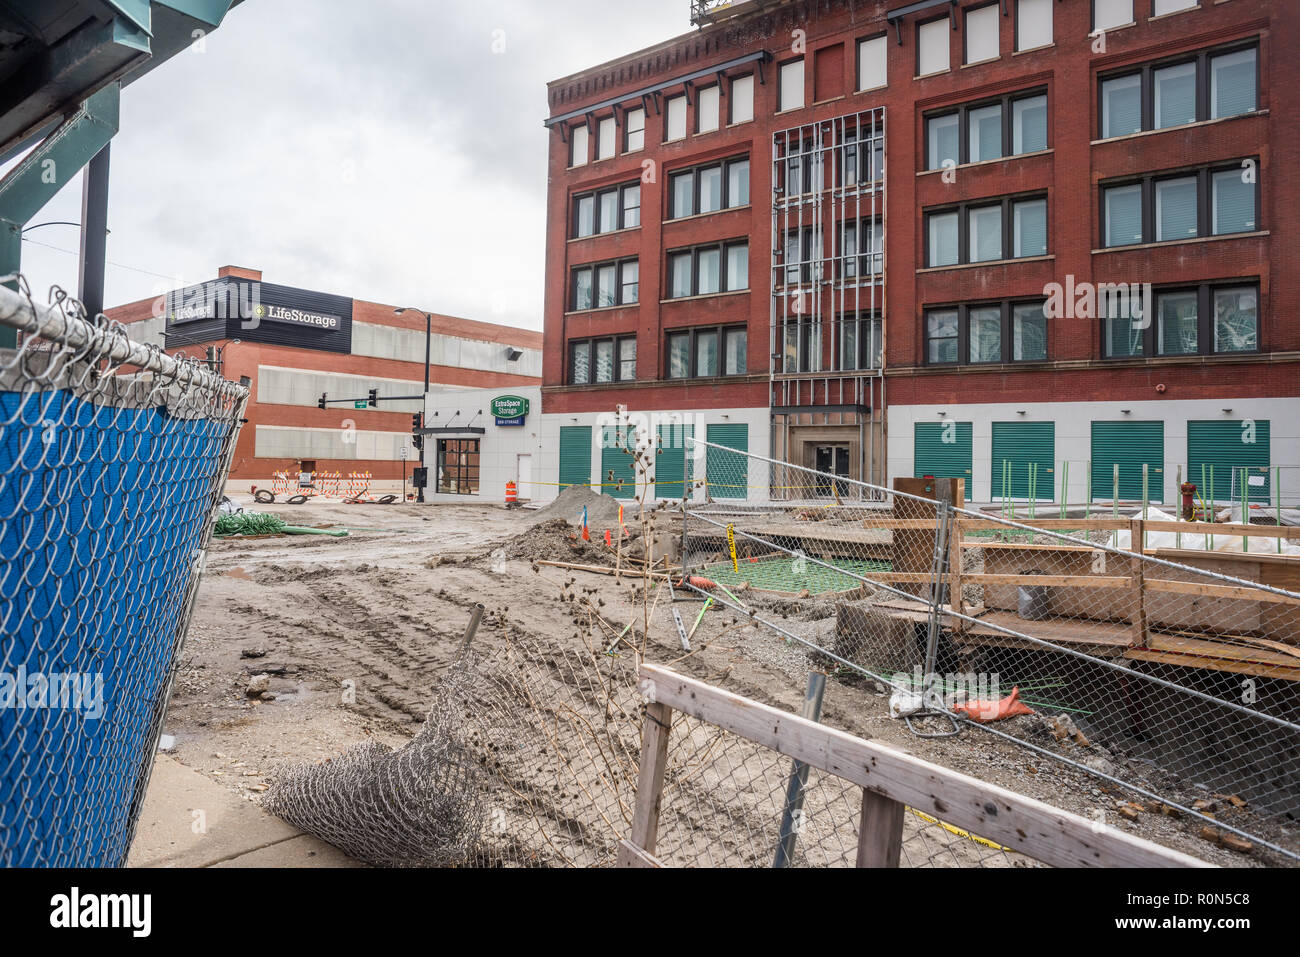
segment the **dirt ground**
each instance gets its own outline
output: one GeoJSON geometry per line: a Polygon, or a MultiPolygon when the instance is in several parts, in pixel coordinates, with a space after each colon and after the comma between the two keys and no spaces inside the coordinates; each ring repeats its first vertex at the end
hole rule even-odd
{"type": "MultiPolygon", "coordinates": [[[[166,721],[177,759],[256,801],[268,777],[285,765],[317,762],[370,740],[398,747],[413,735],[426,716],[432,684],[455,653],[476,601],[488,609],[476,642],[490,644],[500,632],[499,615],[536,638],[563,642],[573,638],[573,615],[554,596],[572,577],[599,591],[609,621],[640,622],[641,606],[630,581],[535,565],[538,557],[586,563],[604,546],[570,546],[563,528],[535,513],[469,505],[356,506],[316,504],[264,507],[294,525],[350,530],[349,538],[297,537],[214,541],[166,721]],[[269,675],[269,694],[249,697],[251,679],[269,675]]],[[[1262,864],[1261,858],[1218,848],[1197,837],[1189,823],[1146,811],[1130,822],[1116,810],[1131,795],[1107,790],[1104,782],[986,735],[969,732],[950,740],[917,739],[887,714],[887,700],[867,684],[831,682],[822,721],[1035,797],[1094,820],[1099,810],[1107,824],[1227,866],[1262,864]]],[[[724,678],[729,689],[793,711],[799,708],[809,661],[800,648],[725,612],[707,614],[695,639],[696,654],[683,661],[668,601],[661,601],[650,624],[651,659],[709,680],[724,678]]],[[[826,637],[835,620],[823,618],[834,603],[815,602],[803,617],[787,603],[763,610],[794,632],[814,641],[826,637]]],[[[688,628],[699,605],[682,604],[688,628]]],[[[259,511],[248,496],[234,495],[239,506],[259,511]]]]}

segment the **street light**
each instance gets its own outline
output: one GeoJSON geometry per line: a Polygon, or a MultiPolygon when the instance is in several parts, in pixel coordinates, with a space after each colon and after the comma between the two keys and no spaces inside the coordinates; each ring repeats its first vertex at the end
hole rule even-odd
{"type": "MultiPolygon", "coordinates": [[[[416,312],[425,316],[426,320],[426,347],[423,401],[427,401],[427,397],[430,387],[431,339],[432,314],[412,307],[399,307],[394,310],[395,315],[400,316],[408,312],[416,312]]],[[[424,485],[428,485],[428,475],[424,447],[428,443],[422,443],[420,450],[420,467],[425,470],[425,480],[424,485]]],[[[425,489],[423,485],[417,491],[417,502],[425,503],[425,489]]]]}

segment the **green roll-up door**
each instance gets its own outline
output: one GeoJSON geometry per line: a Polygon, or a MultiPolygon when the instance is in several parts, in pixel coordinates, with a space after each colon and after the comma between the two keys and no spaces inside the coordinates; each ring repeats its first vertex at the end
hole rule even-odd
{"type": "Polygon", "coordinates": [[[1142,501],[1143,492],[1143,465],[1147,467],[1147,488],[1148,502],[1164,502],[1164,422],[1132,422],[1092,422],[1091,459],[1092,501],[1112,501],[1115,497],[1115,465],[1119,467],[1119,500],[1142,501]]]}
{"type": "Polygon", "coordinates": [[[693,437],[693,425],[688,425],[659,427],[654,476],[655,480],[655,494],[657,499],[681,499],[685,497],[684,489],[686,453],[686,439],[693,437]]]}
{"type": "Polygon", "coordinates": [[[1212,494],[1215,501],[1240,501],[1242,494],[1242,469],[1246,469],[1246,480],[1250,501],[1269,502],[1271,495],[1271,429],[1269,420],[1188,421],[1188,472],[1186,480],[1198,486],[1199,494],[1209,500],[1212,494]]]}
{"type": "Polygon", "coordinates": [[[1055,423],[1028,422],[992,423],[992,496],[995,501],[1008,495],[1014,499],[1030,499],[1031,481],[1034,485],[1034,499],[1042,501],[1053,501],[1054,495],[1055,473],[1054,469],[1055,423]],[[1003,490],[1004,463],[1010,463],[1011,479],[1008,492],[1003,490]]]}
{"type": "Polygon", "coordinates": [[[748,491],[748,457],[739,453],[748,453],[748,426],[732,424],[707,425],[707,442],[737,451],[728,452],[708,447],[706,454],[706,473],[709,495],[715,499],[746,499],[748,491]]]}
{"type": "Polygon", "coordinates": [[[636,444],[635,430],[631,428],[623,429],[624,439],[619,441],[620,428],[616,427],[605,427],[602,434],[600,482],[605,486],[599,492],[621,499],[634,499],[636,495],[636,482],[634,453],[636,444]]]}
{"type": "Polygon", "coordinates": [[[973,423],[937,423],[916,423],[914,431],[914,445],[915,477],[922,478],[928,476],[941,479],[965,479],[965,495],[968,500],[973,499],[973,423]]]}
{"type": "Polygon", "coordinates": [[[560,451],[559,482],[561,489],[574,485],[586,486],[591,484],[592,443],[592,427],[571,426],[560,428],[560,451]]]}

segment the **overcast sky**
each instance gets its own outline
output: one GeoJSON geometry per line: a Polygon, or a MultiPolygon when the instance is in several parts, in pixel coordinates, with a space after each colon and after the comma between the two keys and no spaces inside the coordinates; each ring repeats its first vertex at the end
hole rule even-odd
{"type": "MultiPolygon", "coordinates": [[[[266,281],[365,299],[424,307],[441,313],[541,329],[547,146],[546,82],[689,31],[689,0],[288,0],[245,0],[206,41],[205,49],[184,52],[124,91],[121,130],[113,142],[106,301],[110,306],[149,297],[178,285],[212,278],[221,264],[262,268],[266,281]]],[[[53,282],[77,290],[77,257],[36,243],[76,252],[79,240],[76,228],[53,226],[32,232],[24,246],[24,271],[41,295],[53,282]]],[[[64,189],[32,222],[81,219],[81,178],[64,189]]]]}

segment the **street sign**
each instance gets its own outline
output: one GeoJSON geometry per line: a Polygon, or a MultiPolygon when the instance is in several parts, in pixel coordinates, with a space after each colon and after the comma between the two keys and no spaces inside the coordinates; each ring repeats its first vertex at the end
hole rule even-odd
{"type": "Polygon", "coordinates": [[[363,410],[367,409],[369,404],[367,400],[356,400],[354,403],[354,408],[358,410],[363,410]]]}
{"type": "Polygon", "coordinates": [[[400,453],[400,457],[403,462],[407,461],[408,457],[408,446],[403,445],[400,453]]]}
{"type": "Polygon", "coordinates": [[[492,399],[489,413],[499,420],[509,420],[525,418],[530,412],[530,401],[526,398],[509,395],[492,399]]]}

